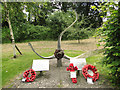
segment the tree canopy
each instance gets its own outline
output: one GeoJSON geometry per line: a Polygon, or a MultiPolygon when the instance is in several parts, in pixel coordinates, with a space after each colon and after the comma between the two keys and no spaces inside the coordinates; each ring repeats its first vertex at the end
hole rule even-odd
{"type": "Polygon", "coordinates": [[[120,59],[119,61],[120,57],[120,2],[114,3],[116,2],[109,2],[107,3],[101,4],[99,10],[101,10],[101,13],[99,13],[103,16],[100,16],[106,18],[106,20],[102,25],[101,27],[97,29],[97,35],[100,35],[101,37],[101,41],[99,42],[105,42],[104,46],[105,50],[105,59],[103,59],[103,64],[107,66],[109,70],[109,74],[111,75],[111,82],[115,82],[113,83],[119,86],[120,84],[119,77],[120,79],[120,59]]]}
{"type": "MultiPolygon", "coordinates": [[[[77,25],[80,31],[81,26],[85,28],[89,27],[91,23],[94,24],[92,27],[93,28],[99,27],[101,24],[102,23],[101,18],[97,13],[100,13],[96,10],[97,11],[92,10],[90,6],[93,5],[97,5],[94,1],[93,3],[89,2],[79,2],[75,3],[71,2],[70,3],[66,2],[7,2],[8,6],[8,8],[5,8],[3,4],[2,17],[3,17],[2,19],[3,37],[2,35],[3,43],[8,41],[10,36],[9,33],[8,23],[6,21],[6,9],[9,9],[10,13],[10,17],[11,23],[13,29],[14,35],[16,42],[20,42],[26,40],[36,39],[43,40],[57,40],[58,37],[61,32],[74,21],[75,17],[72,11],[72,10],[76,10],[78,14],[78,22],[80,22],[81,21],[83,16],[87,16],[87,20],[86,21],[84,21],[88,23],[83,25],[85,26],[79,24],[79,27],[77,23],[77,25]],[[47,37],[45,38],[41,38],[44,37],[47,35],[47,37]],[[95,14],[96,12],[96,16],[95,14]]],[[[62,38],[66,40],[69,39],[68,36],[70,32],[66,32],[62,38]]],[[[76,25],[72,26],[75,28],[76,25]]],[[[72,38],[70,39],[75,39],[76,38],[72,38]]]]}

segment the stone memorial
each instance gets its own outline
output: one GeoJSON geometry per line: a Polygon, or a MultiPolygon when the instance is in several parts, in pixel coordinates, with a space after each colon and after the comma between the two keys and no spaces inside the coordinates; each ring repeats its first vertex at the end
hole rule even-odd
{"type": "Polygon", "coordinates": [[[78,74],[81,69],[82,71],[83,76],[88,80],[86,81],[90,84],[93,84],[93,81],[96,81],[99,77],[99,73],[96,73],[94,72],[98,70],[93,66],[91,65],[86,65],[86,59],[84,58],[78,58],[78,56],[73,58],[68,56],[64,53],[64,50],[62,50],[61,45],[61,40],[64,33],[71,27],[75,24],[78,18],[76,10],[75,12],[76,18],[74,22],[63,31],[61,33],[58,38],[58,43],[57,48],[52,56],[46,57],[44,57],[37,53],[32,46],[30,42],[29,45],[35,54],[39,56],[40,58],[44,58],[43,59],[35,60],[33,60],[32,69],[25,71],[23,75],[24,78],[22,80],[23,82],[27,81],[25,82],[31,82],[35,80],[36,74],[35,72],[37,71],[41,71],[39,72],[42,73],[42,71],[48,71],[49,69],[49,60],[52,59],[57,59],[57,67],[62,67],[62,58],[69,60],[70,60],[70,64],[68,68],[67,66],[67,69],[65,70],[70,71],[70,78],[71,78],[73,83],[77,83],[77,78],[76,74],[78,71],[78,74]],[[88,71],[89,68],[88,67],[92,68],[88,71]],[[29,77],[29,74],[31,74],[31,77],[29,77]],[[43,60],[44,59],[46,60],[43,60]],[[91,70],[93,71],[90,71],[91,70]]]}
{"type": "Polygon", "coordinates": [[[41,60],[33,60],[32,69],[35,71],[48,71],[49,69],[49,60],[39,59],[41,60]]]}

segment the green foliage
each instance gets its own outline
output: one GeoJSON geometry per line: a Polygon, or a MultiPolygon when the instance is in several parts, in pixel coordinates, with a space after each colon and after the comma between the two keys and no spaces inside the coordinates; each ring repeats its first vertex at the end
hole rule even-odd
{"type": "Polygon", "coordinates": [[[74,26],[73,28],[70,28],[70,30],[68,31],[70,34],[69,33],[67,37],[69,37],[69,39],[77,39],[79,44],[80,43],[80,39],[85,39],[88,38],[91,35],[92,36],[92,32],[95,30],[93,28],[91,28],[93,25],[91,24],[90,26],[89,23],[90,22],[87,17],[83,17],[81,21],[78,21],[74,26]],[[87,25],[88,27],[86,27],[87,25]],[[88,25],[89,25],[89,26],[88,25]]]}
{"type": "Polygon", "coordinates": [[[84,29],[86,28],[69,28],[71,29],[67,32],[71,33],[67,35],[68,38],[72,40],[73,39],[74,41],[74,39],[78,40],[78,42],[79,44],[81,39],[85,39],[88,38],[88,34],[86,30],[84,29]]]}
{"type": "MultiPolygon", "coordinates": [[[[36,39],[37,41],[37,39],[42,40],[49,40],[50,35],[49,37],[50,28],[49,28],[42,26],[38,26],[40,25],[35,26],[30,24],[23,24],[22,26],[18,28],[19,27],[14,26],[13,28],[14,32],[14,35],[16,42],[20,42],[26,40],[32,40],[36,39]]],[[[10,31],[8,28],[4,28],[3,27],[2,32],[3,36],[2,34],[3,43],[8,42],[10,42],[10,36],[9,32],[10,34],[9,30],[10,31]]]]}
{"type": "Polygon", "coordinates": [[[10,38],[10,32],[9,28],[2,28],[2,43],[5,43],[10,42],[9,36],[10,38]]]}
{"type": "Polygon", "coordinates": [[[92,28],[96,28],[100,26],[101,26],[102,22],[102,19],[99,14],[100,13],[99,10],[95,9],[92,8],[94,7],[99,8],[98,5],[99,7],[99,2],[73,2],[75,3],[71,2],[63,2],[59,3],[61,4],[61,10],[64,10],[62,11],[67,12],[67,10],[71,9],[69,8],[75,9],[80,16],[79,17],[80,21],[83,15],[84,16],[89,16],[86,18],[90,20],[90,22],[88,26],[85,26],[87,27],[92,23],[93,24],[92,28]]]}
{"type": "MultiPolygon", "coordinates": [[[[46,19],[47,25],[48,26],[51,28],[50,33],[50,38],[54,39],[52,40],[57,40],[59,35],[60,35],[60,33],[72,23],[75,19],[75,14],[74,16],[73,12],[69,11],[65,13],[66,12],[59,11],[57,12],[55,12],[46,19]]],[[[66,35],[68,34],[66,32],[63,36],[63,39],[67,39],[66,35]]]]}
{"type": "MultiPolygon", "coordinates": [[[[10,40],[8,39],[12,38],[10,36],[10,32],[9,34],[10,30],[7,28],[9,27],[7,21],[7,16],[6,16],[9,11],[9,17],[13,31],[14,31],[15,37],[19,38],[17,37],[21,38],[20,34],[23,32],[21,26],[22,28],[22,26],[25,22],[26,21],[24,17],[24,13],[21,11],[25,8],[23,8],[23,3],[19,2],[7,2],[7,4],[6,2],[7,6],[6,8],[3,2],[2,4],[3,6],[2,13],[3,11],[2,15],[3,19],[2,17],[2,25],[3,29],[2,27],[3,33],[3,37],[2,35],[3,41],[4,42],[9,42],[10,40]]],[[[19,39],[18,41],[20,41],[19,39]]]]}
{"type": "Polygon", "coordinates": [[[90,33],[87,32],[92,31],[87,29],[90,26],[91,22],[91,21],[95,24],[91,27],[93,28],[96,27],[99,22],[96,22],[96,17],[100,19],[100,17],[95,15],[95,18],[93,18],[94,16],[93,15],[89,15],[88,14],[89,13],[93,13],[97,11],[91,12],[90,11],[90,5],[93,3],[77,3],[73,4],[72,2],[68,3],[66,2],[60,3],[54,2],[56,3],[50,2],[7,2],[7,4],[8,8],[5,8],[3,2],[2,4],[3,8],[2,13],[2,18],[3,36],[3,43],[5,42],[9,42],[10,37],[9,33],[10,32],[5,30],[10,30],[7,28],[9,28],[8,24],[6,20],[6,10],[9,10],[10,19],[14,35],[15,39],[16,42],[20,42],[26,40],[36,39],[43,40],[57,40],[61,32],[66,28],[75,20],[75,16],[71,9],[71,8],[76,9],[77,13],[79,14],[78,21],[78,24],[77,24],[73,26],[74,28],[72,32],[67,31],[69,32],[64,33],[63,37],[62,39],[66,40],[68,39],[78,39],[78,37],[81,39],[86,38],[88,37],[90,33]],[[80,24],[79,22],[81,22],[82,18],[80,18],[84,15],[88,15],[86,18],[86,22],[85,20],[84,24],[80,24]],[[79,33],[80,31],[80,35],[77,36],[77,38],[73,36],[76,36],[76,34],[72,33],[75,32],[75,31],[79,33]],[[79,11],[78,7],[82,7],[85,9],[82,9],[79,11]],[[89,8],[86,14],[85,12],[86,12],[85,8],[89,8]],[[70,33],[74,34],[71,37],[67,37],[71,35],[72,34],[70,33]],[[62,5],[60,10],[60,8],[59,8],[60,4],[62,5]],[[27,14],[23,12],[24,11],[28,12],[27,13],[27,14]]]}
{"type": "Polygon", "coordinates": [[[105,3],[104,5],[101,5],[101,10],[104,11],[100,13],[104,16],[102,17],[105,17],[109,19],[105,22],[104,22],[102,27],[98,28],[98,35],[101,35],[102,37],[101,41],[106,42],[104,46],[106,49],[105,53],[104,53],[106,56],[104,60],[103,59],[103,63],[105,66],[106,64],[109,69],[109,73],[111,76],[111,78],[110,78],[112,82],[113,82],[117,85],[120,85],[120,79],[119,81],[120,75],[120,59],[119,61],[120,57],[120,11],[119,13],[120,9],[120,1],[119,4],[115,4],[114,2],[107,2],[109,3],[105,3]],[[110,14],[108,17],[107,12],[110,12],[110,14]]]}
{"type": "Polygon", "coordinates": [[[9,14],[12,27],[15,39],[16,42],[20,42],[25,40],[28,39],[28,40],[31,39],[37,39],[42,40],[49,39],[48,35],[47,33],[49,32],[49,28],[42,26],[33,26],[36,25],[43,25],[46,23],[41,21],[45,21],[48,11],[49,11],[50,14],[51,7],[50,9],[51,6],[48,4],[51,4],[47,2],[43,3],[42,2],[40,3],[33,3],[35,2],[30,3],[14,2],[7,2],[7,8],[4,7],[4,3],[2,3],[3,7],[2,12],[2,28],[3,26],[2,30],[3,34],[2,39],[3,39],[3,43],[8,42],[10,42],[10,37],[11,39],[10,35],[9,31],[11,31],[7,28],[9,28],[8,25],[6,17],[6,12],[7,14],[6,10],[9,10],[9,14]],[[27,18],[25,13],[23,13],[23,11],[26,5],[26,8],[27,6],[26,11],[28,11],[30,15],[28,15],[28,21],[27,23],[27,18]],[[36,18],[32,21],[34,22],[31,22],[32,18],[33,15],[36,18]],[[38,6],[41,5],[41,8],[38,6]],[[50,7],[48,7],[49,5],[50,7]],[[30,16],[32,17],[29,17],[30,16]]]}
{"type": "Polygon", "coordinates": [[[35,25],[45,25],[46,24],[45,20],[51,12],[53,12],[52,8],[53,10],[53,8],[50,2],[26,2],[24,3],[26,7],[25,9],[28,13],[29,11],[28,15],[28,19],[29,23],[31,23],[35,25]],[[34,18],[35,19],[32,18],[33,16],[34,18]]]}
{"type": "Polygon", "coordinates": [[[31,27],[27,29],[28,36],[27,39],[34,39],[45,40],[49,39],[49,36],[50,28],[49,28],[42,26],[36,25],[38,26],[31,25],[31,27]]]}

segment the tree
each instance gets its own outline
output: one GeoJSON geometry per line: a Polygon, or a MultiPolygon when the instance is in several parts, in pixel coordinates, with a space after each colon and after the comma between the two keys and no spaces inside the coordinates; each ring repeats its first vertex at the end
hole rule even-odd
{"type": "MultiPolygon", "coordinates": [[[[46,19],[47,25],[48,26],[51,28],[50,34],[50,38],[54,39],[55,40],[59,39],[58,38],[58,37],[62,31],[66,28],[75,20],[75,16],[73,12],[69,11],[65,13],[66,12],[59,11],[57,11],[55,12],[46,19]]],[[[66,37],[68,33],[66,32],[64,36],[63,34],[63,38],[65,39],[68,37],[66,37]]]]}
{"type": "MultiPolygon", "coordinates": [[[[80,22],[82,18],[80,18],[84,15],[85,17],[85,13],[86,9],[82,9],[84,8],[91,7],[89,6],[93,4],[91,3],[81,2],[77,3],[69,2],[34,2],[8,2],[8,4],[10,11],[10,16],[11,24],[13,29],[15,40],[16,42],[20,42],[25,40],[28,39],[29,39],[29,33],[27,32],[32,31],[28,28],[35,28],[34,26],[38,27],[37,26],[37,25],[46,27],[46,26],[51,28],[48,35],[49,39],[52,39],[57,40],[57,38],[59,35],[65,28],[66,27],[72,23],[74,19],[74,14],[70,12],[71,8],[73,8],[78,11],[77,12],[79,17],[78,16],[78,21],[80,22]],[[23,10],[27,10],[25,11],[28,12],[28,17],[24,12],[23,14],[23,10]],[[79,11],[81,7],[81,9],[83,10],[79,11]],[[87,5],[88,4],[90,5],[87,5]]],[[[97,13],[97,11],[94,11],[89,8],[90,10],[88,10],[88,17],[87,17],[94,25],[91,27],[94,28],[100,25],[99,23],[100,19],[99,16],[95,15],[93,15],[97,13]],[[99,20],[96,19],[98,18],[99,20]]],[[[7,42],[8,33],[10,33],[7,31],[8,27],[8,24],[5,19],[6,15],[4,11],[4,9],[2,13],[2,17],[3,37],[3,43],[6,39],[7,42]]],[[[67,32],[63,35],[63,39],[68,39],[66,36],[71,32],[67,32]]],[[[85,28],[89,27],[90,23],[91,22],[87,23],[84,27],[85,28]]],[[[37,30],[34,32],[38,32],[37,30]]]]}
{"type": "Polygon", "coordinates": [[[119,86],[120,86],[120,60],[119,61],[120,57],[120,2],[116,3],[112,2],[107,2],[109,3],[101,4],[100,8],[101,6],[100,10],[104,12],[102,12],[100,13],[104,16],[101,17],[106,17],[107,19],[107,21],[103,23],[102,28],[101,26],[98,30],[99,34],[100,35],[102,36],[102,40],[101,41],[105,42],[104,48],[105,46],[105,49],[106,47],[105,52],[104,54],[106,55],[104,61],[103,59],[103,64],[107,66],[109,69],[109,73],[111,77],[110,80],[111,78],[112,82],[119,86]],[[109,15],[107,15],[107,12],[109,12],[109,15]]]}
{"type": "Polygon", "coordinates": [[[74,39],[78,40],[79,45],[80,44],[80,40],[85,39],[89,37],[89,31],[88,33],[87,28],[70,28],[71,30],[67,31],[71,33],[67,35],[68,38],[74,40],[74,39]]]}
{"type": "Polygon", "coordinates": [[[15,43],[15,41],[12,28],[10,18],[9,14],[9,10],[7,6],[7,3],[3,3],[5,4],[6,11],[7,15],[6,13],[7,19],[7,21],[9,25],[10,33],[11,38],[13,46],[13,54],[14,56],[12,57],[16,58],[15,43]]]}
{"type": "MultiPolygon", "coordinates": [[[[23,13],[24,6],[23,8],[23,3],[19,2],[7,2],[7,6],[9,11],[9,18],[11,22],[11,24],[14,34],[15,41],[16,41],[20,42],[22,38],[23,39],[24,39],[23,34],[24,36],[25,31],[23,27],[25,24],[26,20],[24,16],[26,15],[23,13]]],[[[6,11],[5,10],[7,9],[3,8],[2,13],[3,11],[2,16],[3,18],[2,23],[3,25],[2,26],[3,28],[8,28],[8,23],[6,21],[6,11]],[[7,24],[4,24],[5,23],[7,24]]],[[[7,36],[9,37],[11,36],[9,36],[7,34],[6,38],[7,36]]],[[[6,29],[2,29],[4,30],[6,29]]],[[[6,31],[2,31],[4,32],[6,31]]]]}
{"type": "Polygon", "coordinates": [[[67,12],[67,10],[69,10],[71,8],[75,9],[77,12],[79,17],[78,21],[81,21],[83,15],[84,16],[88,16],[88,18],[90,21],[90,23],[89,22],[88,25],[85,27],[89,27],[90,24],[91,23],[94,25],[91,27],[95,28],[100,27],[102,23],[102,19],[99,14],[100,12],[99,13],[98,9],[96,9],[96,10],[91,8],[91,6],[95,6],[93,7],[99,8],[98,5],[99,7],[99,2],[73,2],[75,3],[71,2],[61,2],[61,4],[58,4],[61,6],[61,10],[65,12],[67,12]]]}
{"type": "Polygon", "coordinates": [[[13,24],[10,23],[14,21],[11,20],[12,19],[12,15],[11,14],[13,12],[13,7],[12,7],[13,5],[10,6],[10,3],[3,2],[3,5],[4,5],[4,13],[5,13],[5,16],[3,20],[5,19],[8,22],[9,30],[10,30],[10,37],[8,36],[9,39],[9,38],[13,45],[13,57],[16,58],[16,51],[15,51],[15,47],[22,56],[22,54],[15,43],[14,34],[13,34],[13,24]],[[12,37],[10,38],[10,37],[12,37]]]}
{"type": "Polygon", "coordinates": [[[28,18],[28,22],[35,25],[41,25],[42,26],[46,24],[45,20],[46,20],[49,14],[53,12],[54,7],[50,4],[53,4],[49,2],[26,2],[24,3],[25,9],[28,13],[29,11],[28,18]]]}
{"type": "Polygon", "coordinates": [[[90,28],[94,25],[92,23],[90,26],[86,27],[86,25],[90,22],[88,18],[89,17],[83,16],[82,20],[80,22],[78,21],[74,26],[74,27],[69,30],[69,33],[67,37],[70,39],[77,39],[78,41],[78,43],[80,43],[80,39],[84,39],[88,38],[90,34],[93,34],[89,32],[91,32],[95,29],[90,28]]]}

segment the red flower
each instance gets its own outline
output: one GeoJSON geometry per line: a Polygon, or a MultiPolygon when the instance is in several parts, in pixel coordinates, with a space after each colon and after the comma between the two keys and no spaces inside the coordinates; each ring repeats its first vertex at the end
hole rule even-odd
{"type": "Polygon", "coordinates": [[[72,72],[76,70],[78,70],[77,66],[74,67],[73,63],[70,63],[69,67],[66,68],[66,70],[72,72]]]}
{"type": "Polygon", "coordinates": [[[99,79],[99,73],[95,71],[97,71],[97,70],[95,66],[89,65],[85,65],[82,69],[82,73],[85,78],[87,79],[87,77],[93,78],[92,79],[93,81],[97,81],[95,80],[99,79]],[[92,76],[88,74],[88,70],[92,70],[94,74],[92,75],[94,76],[92,76]]]}
{"type": "Polygon", "coordinates": [[[36,72],[32,69],[28,69],[30,70],[26,70],[23,74],[23,77],[26,78],[26,82],[30,82],[34,81],[36,77],[36,72]],[[29,74],[31,74],[31,77],[28,77],[29,74]]]}
{"type": "Polygon", "coordinates": [[[72,78],[72,81],[73,83],[77,83],[77,79],[76,78],[72,78]]]}

